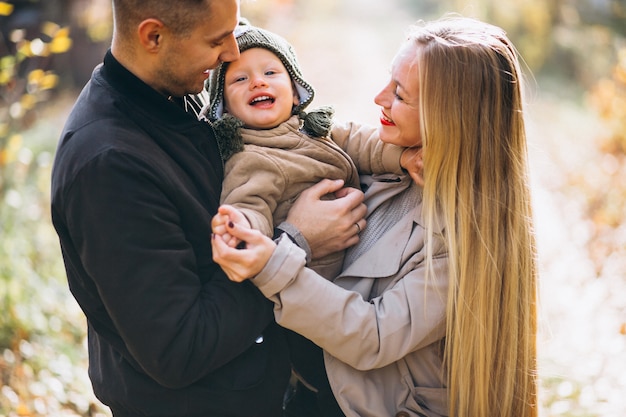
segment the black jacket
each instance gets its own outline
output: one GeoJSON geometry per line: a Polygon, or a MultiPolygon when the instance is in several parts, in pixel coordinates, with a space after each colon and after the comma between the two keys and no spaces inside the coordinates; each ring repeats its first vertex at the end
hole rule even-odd
{"type": "Polygon", "coordinates": [[[70,289],[87,317],[89,330],[89,374],[97,397],[112,408],[115,416],[278,416],[289,373],[285,343],[273,321],[272,306],[251,283],[232,284],[212,260],[210,222],[218,207],[224,170],[212,128],[179,105],[158,93],[121,66],[109,52],[79,97],[66,124],[57,151],[52,176],[52,221],[59,235],[70,289]]]}

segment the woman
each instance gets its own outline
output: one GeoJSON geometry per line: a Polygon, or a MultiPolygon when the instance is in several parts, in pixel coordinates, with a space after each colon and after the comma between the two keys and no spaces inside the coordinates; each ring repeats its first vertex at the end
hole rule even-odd
{"type": "Polygon", "coordinates": [[[309,338],[324,350],[324,361],[330,385],[344,413],[349,416],[533,416],[537,415],[536,342],[536,274],[535,243],[532,231],[526,143],[522,107],[522,77],[516,50],[500,28],[467,18],[446,18],[412,29],[393,61],[391,80],[374,101],[382,107],[380,140],[397,145],[422,148],[423,177],[374,177],[365,193],[369,219],[358,244],[348,252],[343,272],[331,283],[304,267],[305,253],[283,236],[276,243],[238,224],[240,213],[223,206],[214,220],[213,256],[233,281],[250,278],[274,304],[277,323],[309,338]],[[226,245],[231,235],[247,242],[246,249],[238,251],[226,245]]]}

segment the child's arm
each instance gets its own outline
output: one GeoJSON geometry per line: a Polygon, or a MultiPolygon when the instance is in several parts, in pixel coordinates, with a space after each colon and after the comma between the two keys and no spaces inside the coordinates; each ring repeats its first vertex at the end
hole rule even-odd
{"type": "Polygon", "coordinates": [[[225,175],[221,198],[221,204],[226,204],[236,207],[247,219],[250,227],[258,230],[269,237],[273,237],[274,227],[273,214],[276,209],[279,199],[283,197],[286,181],[282,172],[273,159],[260,152],[246,150],[235,154],[225,163],[225,175]]]}
{"type": "Polygon", "coordinates": [[[330,136],[353,160],[360,174],[382,174],[389,173],[398,174],[407,172],[416,183],[423,186],[423,166],[421,146],[417,147],[405,148],[390,144],[386,144],[380,141],[377,128],[351,123],[334,125],[330,136]]]}
{"type": "Polygon", "coordinates": [[[350,122],[343,124],[334,124],[331,133],[331,139],[347,153],[354,162],[360,174],[378,174],[391,173],[400,174],[403,172],[400,163],[401,154],[405,148],[390,144],[386,144],[380,141],[377,128],[370,126],[350,122]]]}

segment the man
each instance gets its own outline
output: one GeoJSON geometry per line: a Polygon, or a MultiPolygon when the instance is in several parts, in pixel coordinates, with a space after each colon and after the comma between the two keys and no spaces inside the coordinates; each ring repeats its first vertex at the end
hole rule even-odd
{"type": "MultiPolygon", "coordinates": [[[[52,176],[52,219],[60,239],[70,289],[88,318],[89,373],[96,396],[111,408],[114,417],[147,416],[279,416],[289,371],[285,342],[273,321],[272,307],[252,285],[231,283],[212,259],[210,222],[218,207],[224,168],[211,126],[197,118],[199,104],[192,95],[202,91],[210,70],[222,61],[236,60],[239,54],[233,33],[238,19],[238,0],[179,0],[174,7],[170,0],[114,0],[113,5],[115,25],[112,46],[79,97],[61,135],[52,176]]],[[[284,227],[298,242],[308,242],[313,258],[348,246],[358,240],[354,224],[364,216],[361,192],[343,190],[334,202],[320,201],[321,194],[336,191],[341,185],[326,180],[301,197],[295,214],[284,227]]]]}

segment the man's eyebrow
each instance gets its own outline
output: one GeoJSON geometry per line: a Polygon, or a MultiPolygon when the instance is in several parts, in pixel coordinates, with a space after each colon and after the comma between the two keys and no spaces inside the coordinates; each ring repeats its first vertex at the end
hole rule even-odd
{"type": "Polygon", "coordinates": [[[210,39],[213,41],[219,41],[224,39],[231,35],[234,32],[232,31],[225,31],[225,32],[210,39]]]}

